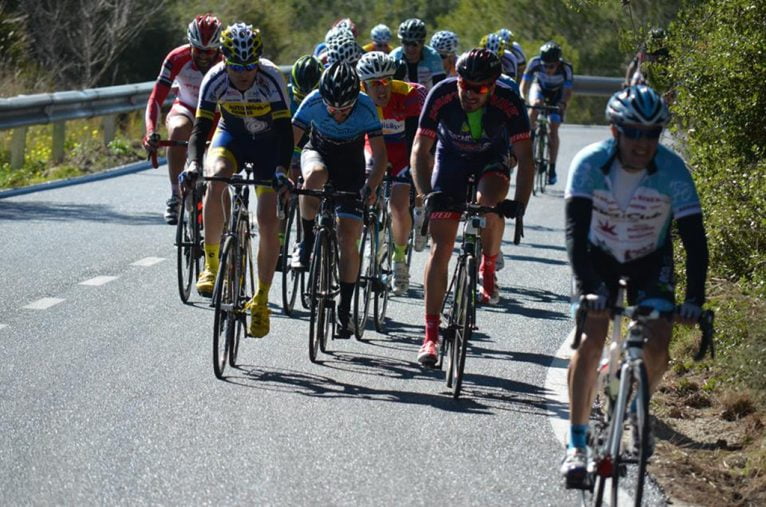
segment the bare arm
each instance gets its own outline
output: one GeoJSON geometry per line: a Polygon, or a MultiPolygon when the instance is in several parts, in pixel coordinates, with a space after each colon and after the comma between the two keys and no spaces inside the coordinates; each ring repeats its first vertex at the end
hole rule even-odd
{"type": "Polygon", "coordinates": [[[411,169],[416,189],[419,195],[424,195],[428,194],[432,191],[431,180],[434,158],[431,151],[436,139],[418,134],[415,138],[410,160],[411,169]]]}
{"type": "Polygon", "coordinates": [[[533,185],[534,175],[534,170],[532,152],[532,144],[531,140],[527,139],[513,143],[513,150],[518,160],[518,169],[516,179],[516,187],[514,200],[524,203],[525,209],[528,204],[533,185]]]}
{"type": "Polygon", "coordinates": [[[529,102],[528,98],[528,94],[531,83],[528,79],[522,78],[520,88],[521,93],[521,97],[526,101],[529,102]]]}

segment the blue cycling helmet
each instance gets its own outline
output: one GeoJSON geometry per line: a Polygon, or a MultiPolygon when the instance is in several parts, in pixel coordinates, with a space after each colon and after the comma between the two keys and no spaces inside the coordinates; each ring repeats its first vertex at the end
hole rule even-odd
{"type": "Polygon", "coordinates": [[[605,114],[608,121],[616,125],[639,125],[649,127],[663,127],[667,125],[670,115],[666,104],[655,90],[645,85],[633,85],[615,93],[607,103],[605,114]]]}

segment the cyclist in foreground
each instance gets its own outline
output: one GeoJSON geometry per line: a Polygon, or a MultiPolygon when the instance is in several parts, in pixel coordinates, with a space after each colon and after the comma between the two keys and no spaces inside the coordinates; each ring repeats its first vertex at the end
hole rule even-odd
{"type": "MultiPolygon", "coordinates": [[[[335,62],[325,70],[320,80],[319,88],[307,96],[293,118],[293,134],[296,145],[308,133],[308,141],[302,150],[301,165],[305,188],[319,190],[329,181],[339,191],[359,192],[360,199],[339,200],[336,208],[338,241],[340,252],[340,298],[337,315],[340,336],[348,337],[354,333],[354,323],[350,316],[351,303],[359,269],[359,253],[357,244],[362,232],[363,200],[372,195],[382,179],[388,162],[380,122],[375,105],[367,95],[360,92],[360,82],[355,68],[344,62],[335,62]],[[370,148],[374,162],[371,172],[366,177],[364,149],[365,136],[369,137],[370,148]]],[[[300,209],[304,235],[292,264],[293,269],[305,269],[309,268],[311,248],[314,242],[314,221],[319,210],[318,198],[301,196],[300,209]]]]}
{"type": "MultiPolygon", "coordinates": [[[[458,79],[450,78],[438,84],[429,94],[422,112],[412,152],[411,163],[416,187],[420,195],[441,192],[440,198],[429,197],[426,210],[430,213],[431,252],[425,268],[425,338],[418,354],[418,362],[431,366],[437,362],[441,302],[447,289],[448,265],[452,254],[461,213],[455,210],[465,201],[469,175],[477,175],[478,201],[482,206],[495,206],[506,197],[510,184],[509,146],[511,142],[519,161],[519,170],[517,174],[515,200],[526,205],[532,190],[533,171],[529,124],[524,105],[520,97],[504,84],[497,81],[501,73],[501,62],[496,55],[485,49],[474,49],[460,56],[457,65],[458,79]],[[436,143],[435,158],[430,152],[436,143]]],[[[496,304],[500,295],[495,289],[494,276],[496,260],[503,234],[503,220],[497,215],[488,213],[482,235],[483,252],[480,271],[482,275],[481,299],[483,303],[496,304]]]]}
{"type": "MultiPolygon", "coordinates": [[[[163,62],[162,68],[149,98],[145,114],[145,135],[142,142],[147,151],[152,152],[158,148],[156,136],[162,106],[171,90],[174,82],[179,86],[176,97],[165,121],[169,140],[187,141],[191,135],[201,82],[207,71],[221,60],[220,45],[221,21],[209,13],[196,16],[189,24],[187,31],[188,44],[177,47],[168,54],[163,62]]],[[[167,200],[164,218],[168,224],[175,225],[178,221],[178,210],[181,201],[177,178],[183,169],[187,154],[186,146],[172,146],[167,149],[168,168],[171,186],[171,197],[167,200]]]]}
{"type": "MultiPolygon", "coordinates": [[[[559,107],[559,112],[550,114],[550,156],[551,162],[548,168],[548,182],[551,186],[557,182],[556,163],[559,145],[558,128],[563,121],[565,110],[572,95],[573,83],[573,74],[572,65],[562,59],[562,51],[559,45],[551,40],[540,47],[540,55],[532,58],[522,77],[521,86],[522,96],[533,106],[549,105],[559,107]]],[[[531,109],[530,120],[534,131],[539,110],[531,109]]]]}
{"type": "MultiPolygon", "coordinates": [[[[643,84],[627,88],[613,95],[607,104],[606,115],[611,127],[612,138],[586,147],[577,154],[571,165],[566,191],[566,244],[575,282],[576,296],[584,295],[588,311],[582,342],[572,357],[569,369],[570,423],[567,451],[560,471],[570,485],[582,484],[586,477],[586,439],[598,364],[609,325],[609,308],[614,304],[620,276],[629,276],[628,303],[651,306],[661,311],[673,310],[675,303],[671,222],[675,220],[687,256],[686,263],[687,290],[679,312],[682,322],[692,324],[699,318],[704,300],[708,252],[701,208],[693,180],[683,160],[670,149],[659,144],[659,139],[669,119],[668,109],[657,92],[643,84]]],[[[651,339],[643,348],[651,392],[656,389],[667,367],[672,324],[659,318],[650,324],[651,339]]]]}
{"type": "MultiPolygon", "coordinates": [[[[393,265],[394,269],[393,286],[394,294],[400,296],[406,293],[409,287],[409,270],[406,260],[406,250],[413,223],[410,208],[409,157],[425,95],[425,88],[417,84],[393,80],[393,76],[397,68],[397,64],[393,57],[381,52],[372,52],[364,54],[356,66],[363,88],[378,109],[381,122],[389,166],[389,175],[398,178],[408,178],[408,182],[394,182],[391,188],[390,207],[392,219],[392,232],[394,244],[393,265]]],[[[365,152],[368,159],[368,167],[373,168],[375,161],[372,155],[372,149],[368,140],[365,152]]]]}
{"type": "MultiPolygon", "coordinates": [[[[204,172],[209,176],[229,177],[242,170],[245,163],[252,163],[255,180],[271,180],[280,175],[285,175],[293,149],[290,115],[285,81],[278,68],[270,61],[260,58],[263,48],[260,31],[241,22],[225,28],[221,38],[225,60],[212,68],[203,81],[194,126],[189,144],[189,160],[182,179],[192,181],[202,173],[205,142],[213,125],[213,117],[217,107],[221,112],[221,118],[210,145],[204,172]]],[[[258,289],[250,305],[252,316],[249,330],[251,335],[259,338],[267,335],[270,329],[268,294],[279,254],[279,222],[277,218],[277,194],[271,186],[256,186],[259,245],[257,258],[258,274],[258,289]]],[[[204,296],[211,296],[218,268],[220,244],[225,214],[228,210],[228,192],[226,183],[216,181],[209,184],[204,199],[203,216],[205,227],[205,267],[197,282],[197,291],[204,296]]]]}

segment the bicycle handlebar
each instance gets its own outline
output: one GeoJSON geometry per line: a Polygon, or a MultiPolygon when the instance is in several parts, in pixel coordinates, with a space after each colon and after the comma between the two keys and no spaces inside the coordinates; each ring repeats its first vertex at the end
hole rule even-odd
{"type": "MultiPolygon", "coordinates": [[[[461,213],[468,212],[478,214],[495,213],[502,217],[515,220],[514,244],[519,244],[521,236],[523,238],[523,220],[524,206],[522,202],[506,199],[494,206],[484,206],[474,203],[454,203],[455,211],[461,213]]],[[[427,210],[426,212],[421,230],[421,234],[426,235],[430,219],[430,214],[427,210]]],[[[444,195],[440,192],[433,192],[428,195],[427,199],[444,195]]]]}
{"type": "MultiPolygon", "coordinates": [[[[702,334],[700,344],[698,350],[693,357],[695,361],[700,361],[707,355],[708,349],[712,358],[715,358],[714,332],[714,312],[711,310],[705,310],[701,314],[696,323],[702,334]]],[[[621,307],[615,307],[610,310],[611,316],[623,315],[631,319],[639,317],[644,317],[648,320],[655,320],[660,318],[673,319],[679,315],[680,306],[676,306],[672,311],[658,311],[650,307],[637,305],[623,308],[621,307]]],[[[579,306],[575,318],[576,325],[575,330],[575,335],[571,347],[576,350],[580,344],[584,325],[588,310],[584,305],[585,300],[585,296],[581,296],[579,306]]]]}
{"type": "Polygon", "coordinates": [[[320,190],[306,188],[295,188],[291,189],[291,192],[300,195],[322,198],[342,198],[346,197],[360,199],[362,198],[358,192],[340,191],[336,190],[330,185],[326,185],[320,190]]]}
{"type": "MultiPolygon", "coordinates": [[[[151,139],[154,139],[157,144],[157,148],[164,147],[170,147],[181,146],[188,147],[188,141],[176,140],[163,140],[159,139],[159,134],[153,134],[151,139]]],[[[159,166],[157,158],[157,150],[155,149],[148,152],[147,160],[150,160],[153,168],[158,168],[159,166]]]]}

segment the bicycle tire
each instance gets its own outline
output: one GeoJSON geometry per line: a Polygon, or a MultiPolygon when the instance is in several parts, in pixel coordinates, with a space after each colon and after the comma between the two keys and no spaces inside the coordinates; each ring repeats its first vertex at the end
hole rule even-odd
{"type": "Polygon", "coordinates": [[[650,429],[649,422],[649,385],[647,372],[643,361],[638,361],[633,364],[632,372],[635,385],[635,395],[637,398],[637,420],[639,428],[639,448],[636,456],[637,464],[637,471],[636,482],[633,497],[635,506],[640,507],[642,502],[645,480],[648,457],[648,446],[650,429]]]}
{"type": "Polygon", "coordinates": [[[462,255],[458,260],[454,273],[451,285],[455,289],[451,296],[451,302],[450,311],[447,321],[448,322],[446,338],[449,342],[445,350],[447,361],[445,376],[446,380],[446,384],[449,389],[454,389],[455,371],[458,358],[455,352],[457,345],[457,329],[460,324],[460,316],[463,311],[464,298],[462,296],[465,285],[465,259],[462,255]]]}
{"type": "Polygon", "coordinates": [[[251,299],[255,292],[255,285],[253,259],[251,245],[250,225],[248,219],[240,219],[237,233],[238,237],[238,262],[235,273],[236,285],[236,298],[233,303],[234,311],[237,322],[234,331],[231,335],[231,342],[229,348],[229,364],[232,368],[236,367],[240,343],[243,336],[247,336],[247,316],[246,303],[251,299]]]}
{"type": "Polygon", "coordinates": [[[214,296],[213,363],[216,378],[222,379],[228,356],[232,333],[234,329],[236,319],[233,310],[233,291],[236,278],[234,267],[231,259],[235,246],[235,240],[230,237],[225,240],[220,259],[218,273],[216,278],[214,296]]]}
{"type": "Polygon", "coordinates": [[[468,343],[472,335],[475,306],[476,284],[476,261],[474,257],[469,255],[465,261],[464,287],[460,296],[462,300],[458,323],[455,333],[453,352],[455,359],[455,364],[453,386],[453,398],[459,398],[463,382],[468,343]]]}
{"type": "Polygon", "coordinates": [[[318,322],[320,313],[323,313],[324,303],[320,309],[320,301],[323,301],[324,296],[321,285],[322,281],[322,253],[325,231],[320,231],[317,235],[313,247],[313,254],[310,266],[309,277],[310,321],[309,344],[309,357],[311,362],[316,363],[321,339],[320,334],[324,331],[318,322]]]}
{"type": "Polygon", "coordinates": [[[282,296],[283,313],[288,316],[292,316],[298,291],[302,284],[303,271],[295,271],[291,269],[291,254],[293,250],[293,243],[291,240],[294,228],[295,240],[295,244],[301,240],[301,227],[300,220],[295,220],[298,213],[297,199],[291,199],[288,205],[283,232],[283,242],[281,252],[282,296]]]}
{"type": "Polygon", "coordinates": [[[372,293],[373,279],[375,275],[375,258],[374,243],[372,235],[375,231],[374,221],[370,220],[370,225],[365,225],[363,229],[360,245],[359,254],[359,268],[353,296],[353,317],[355,325],[355,338],[362,341],[369,315],[370,302],[372,293]]]}
{"type": "Polygon", "coordinates": [[[539,147],[540,165],[538,171],[539,189],[540,193],[545,193],[547,182],[549,166],[549,155],[548,157],[549,148],[548,129],[545,127],[541,127],[540,130],[540,149],[539,147]]]}
{"type": "Polygon", "coordinates": [[[377,265],[377,288],[374,295],[374,306],[373,311],[375,328],[377,332],[383,333],[385,329],[385,321],[388,302],[391,290],[391,280],[393,273],[392,266],[393,242],[391,224],[389,215],[384,226],[383,241],[385,251],[377,255],[380,259],[377,265]]]}
{"type": "Polygon", "coordinates": [[[177,251],[177,271],[179,295],[183,303],[188,304],[192,286],[195,279],[195,268],[197,275],[200,271],[199,266],[200,258],[197,254],[197,244],[195,240],[199,235],[197,228],[197,209],[193,202],[194,196],[192,192],[188,192],[184,197],[182,204],[180,208],[175,240],[177,251]]]}

